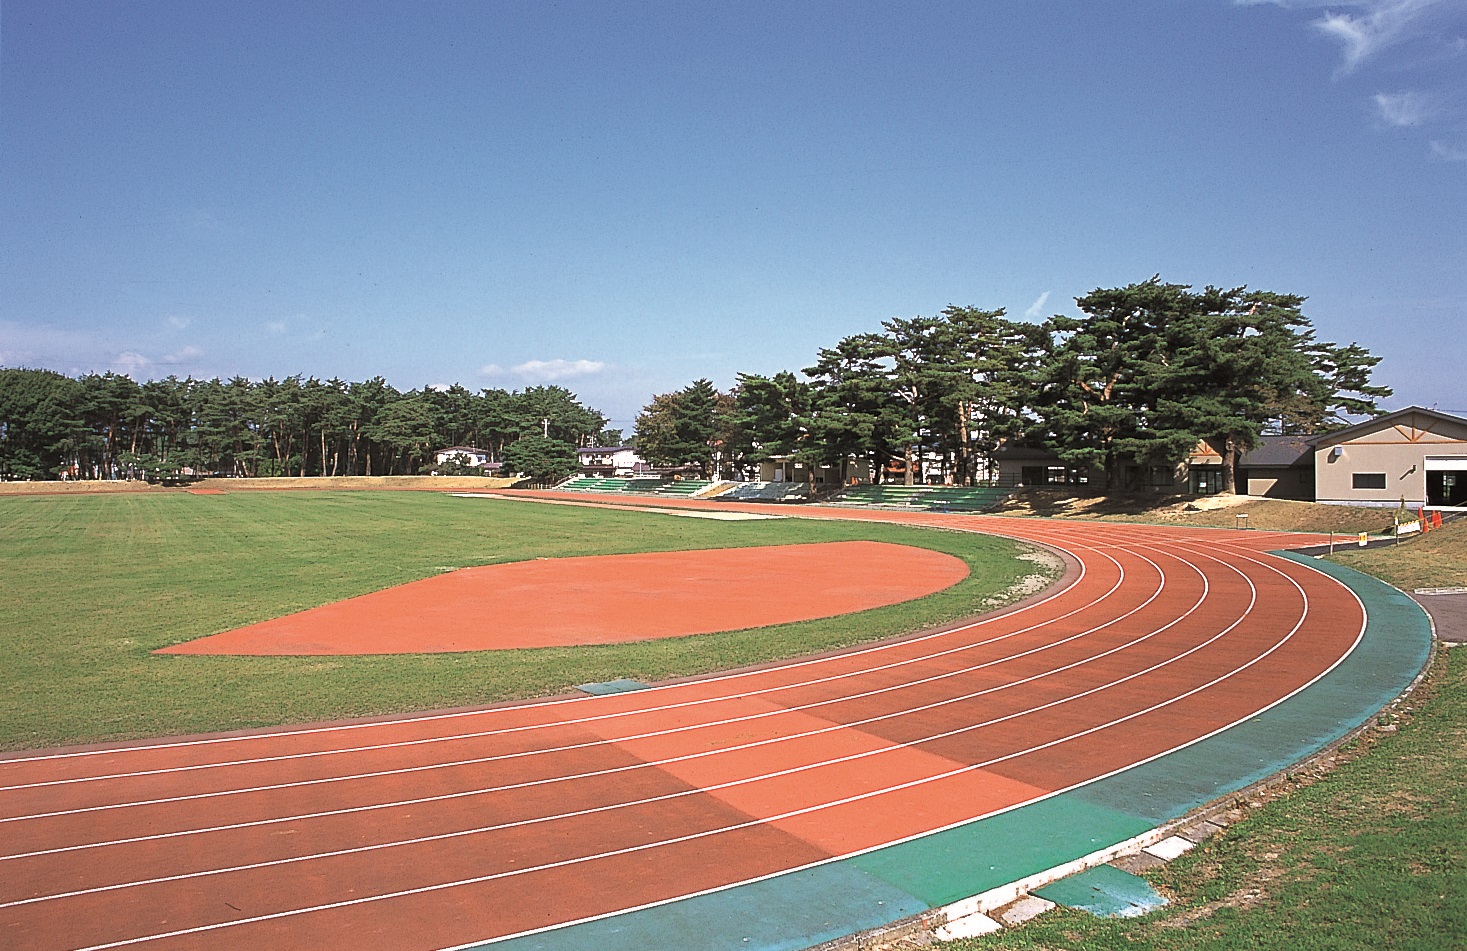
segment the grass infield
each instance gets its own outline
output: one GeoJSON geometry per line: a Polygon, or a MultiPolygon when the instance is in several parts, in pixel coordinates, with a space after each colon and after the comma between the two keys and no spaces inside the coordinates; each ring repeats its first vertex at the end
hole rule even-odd
{"type": "MultiPolygon", "coordinates": [[[[800,520],[720,522],[635,512],[456,498],[436,493],[301,491],[212,495],[134,493],[0,498],[0,644],[0,750],[241,728],[457,706],[553,694],[579,683],[626,678],[654,680],[771,660],[891,636],[988,610],[1041,566],[1018,558],[1025,546],[988,536],[885,525],[800,520]],[[963,558],[972,570],[966,581],[926,598],[846,616],[767,628],[616,645],[433,655],[273,658],[151,655],[157,648],[463,567],[537,558],[848,540],[867,539],[932,548],[963,558]]],[[[493,618],[465,617],[464,624],[493,624],[493,618]]]]}

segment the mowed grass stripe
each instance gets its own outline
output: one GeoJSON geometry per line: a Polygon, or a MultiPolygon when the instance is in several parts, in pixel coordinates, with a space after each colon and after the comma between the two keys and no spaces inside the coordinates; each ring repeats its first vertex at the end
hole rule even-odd
{"type": "MultiPolygon", "coordinates": [[[[6,575],[0,605],[5,661],[0,676],[0,748],[8,749],[238,728],[444,707],[552,694],[578,683],[627,677],[652,680],[793,656],[911,631],[985,610],[1037,566],[1017,559],[1021,545],[985,536],[895,526],[803,520],[716,522],[636,512],[461,499],[430,493],[334,491],[193,496],[185,493],[0,498],[0,562],[6,575]],[[158,657],[149,652],[167,645],[438,574],[442,569],[551,557],[852,540],[867,539],[932,548],[965,559],[973,573],[957,586],[926,598],[841,618],[627,645],[453,654],[312,658],[158,657]]],[[[493,624],[492,618],[464,618],[464,624],[493,624]]]]}

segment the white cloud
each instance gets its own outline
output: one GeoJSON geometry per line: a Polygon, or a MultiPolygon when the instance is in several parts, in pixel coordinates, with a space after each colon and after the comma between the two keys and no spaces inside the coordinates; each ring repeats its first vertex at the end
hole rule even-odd
{"type": "Polygon", "coordinates": [[[1430,145],[1433,156],[1444,161],[1457,162],[1467,162],[1467,146],[1461,145],[1455,145],[1437,140],[1433,140],[1430,145]]]}
{"type": "Polygon", "coordinates": [[[109,368],[113,372],[146,379],[155,370],[165,373],[175,372],[169,368],[189,363],[204,355],[204,350],[196,346],[188,345],[178,350],[155,359],[135,350],[127,350],[120,353],[111,360],[109,368]]]}
{"type": "Polygon", "coordinates": [[[1392,126],[1403,127],[1419,126],[1434,114],[1434,109],[1428,97],[1416,92],[1389,93],[1377,93],[1373,98],[1379,119],[1392,126]]]}
{"type": "Polygon", "coordinates": [[[0,319],[0,366],[27,366],[52,368],[75,375],[107,370],[143,379],[155,373],[168,374],[178,367],[187,367],[205,356],[206,350],[194,344],[179,345],[160,357],[148,341],[157,342],[156,338],[111,340],[91,334],[52,327],[40,327],[0,319]]]}
{"type": "Polygon", "coordinates": [[[1443,0],[1361,0],[1354,4],[1365,11],[1358,15],[1330,10],[1312,24],[1321,33],[1342,43],[1344,55],[1341,72],[1350,73],[1384,49],[1416,35],[1423,14],[1443,0]]]}
{"type": "Polygon", "coordinates": [[[128,375],[140,374],[153,364],[153,361],[144,355],[133,351],[124,351],[112,360],[111,369],[116,373],[128,375]]]}
{"type": "MultiPolygon", "coordinates": [[[[1432,15],[1438,12],[1449,14],[1460,10],[1460,0],[1233,0],[1238,6],[1257,6],[1270,5],[1292,10],[1323,9],[1322,15],[1309,23],[1317,32],[1340,43],[1344,57],[1339,73],[1349,74],[1390,47],[1433,34],[1432,15]]],[[[1461,42],[1435,30],[1437,40],[1449,45],[1461,42]]]]}
{"type": "Polygon", "coordinates": [[[284,335],[287,330],[287,325],[285,320],[273,320],[266,322],[265,327],[266,331],[273,335],[284,335]]]}
{"type": "Polygon", "coordinates": [[[192,318],[184,316],[169,316],[166,321],[176,329],[183,330],[192,324],[192,318]]]}
{"type": "Polygon", "coordinates": [[[161,362],[168,364],[177,364],[186,362],[197,358],[203,355],[204,351],[199,347],[191,345],[186,345],[177,351],[162,358],[161,362]]]}
{"type": "MultiPolygon", "coordinates": [[[[1340,44],[1342,58],[1334,78],[1385,72],[1411,76],[1412,85],[1426,90],[1375,94],[1368,99],[1370,111],[1379,128],[1414,128],[1453,123],[1460,132],[1466,86],[1460,81],[1460,60],[1467,51],[1467,4],[1460,0],[1233,0],[1241,6],[1255,6],[1267,3],[1292,11],[1311,11],[1308,26],[1320,35],[1340,44]]],[[[1432,143],[1432,153],[1446,158],[1452,149],[1432,143]]]]}
{"type": "Polygon", "coordinates": [[[1032,319],[1041,319],[1044,315],[1044,308],[1050,296],[1051,292],[1046,290],[1025,310],[1024,317],[1032,319]]]}
{"type": "Polygon", "coordinates": [[[555,382],[567,379],[595,375],[606,369],[608,365],[601,361],[580,359],[576,360],[554,359],[550,360],[531,360],[515,365],[507,370],[497,364],[488,364],[481,368],[481,374],[492,377],[511,376],[530,383],[544,383],[555,382]]]}
{"type": "Polygon", "coordinates": [[[47,326],[38,326],[0,319],[0,366],[58,366],[76,364],[95,366],[110,359],[111,350],[93,334],[47,326]]]}

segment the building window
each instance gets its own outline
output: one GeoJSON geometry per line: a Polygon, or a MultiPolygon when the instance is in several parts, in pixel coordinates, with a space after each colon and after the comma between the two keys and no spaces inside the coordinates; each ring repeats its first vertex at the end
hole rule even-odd
{"type": "Polygon", "coordinates": [[[1386,489],[1386,473],[1362,473],[1352,473],[1352,489],[1386,489]]]}
{"type": "Polygon", "coordinates": [[[1193,494],[1203,495],[1218,494],[1222,488],[1222,466],[1193,466],[1190,470],[1190,489],[1193,494]]]}

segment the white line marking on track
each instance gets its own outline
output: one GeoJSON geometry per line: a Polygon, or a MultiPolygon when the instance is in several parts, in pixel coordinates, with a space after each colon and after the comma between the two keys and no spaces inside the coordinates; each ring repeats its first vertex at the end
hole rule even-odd
{"type": "MultiPolygon", "coordinates": [[[[0,818],[0,824],[92,812],[186,801],[435,770],[605,745],[611,740],[600,739],[584,743],[360,773],[170,797],[107,804],[0,818]]],[[[1041,628],[1074,615],[1086,608],[1080,608],[1054,619],[971,644],[967,644],[905,660],[798,683],[659,706],[622,711],[548,724],[552,726],[565,726],[600,720],[613,719],[732,700],[741,700],[767,693],[850,679],[984,646],[1041,628]]],[[[866,695],[857,694],[795,707],[790,707],[656,732],[619,738],[629,740],[779,715],[790,711],[840,702],[866,695]]],[[[1159,582],[1156,590],[1140,605],[1098,626],[1040,647],[1007,656],[980,666],[989,666],[1032,654],[1102,630],[1143,609],[1160,595],[1162,589],[1159,582]]],[[[476,737],[518,732],[528,727],[515,727],[468,735],[476,737]]],[[[1120,575],[1108,595],[1119,587],[1125,576],[1124,568],[1111,557],[1101,554],[1117,565],[1120,575]]],[[[905,688],[915,682],[905,682],[873,693],[905,688]]],[[[66,780],[36,785],[56,785],[84,780],[66,780]]],[[[107,778],[128,778],[136,774],[115,774],[107,778]]],[[[1156,567],[1162,581],[1161,569],[1143,556],[1137,556],[1156,567]]],[[[23,785],[0,789],[22,789],[23,785]]]]}
{"type": "MultiPolygon", "coordinates": [[[[985,768],[1083,737],[1161,709],[1218,684],[1253,666],[1277,650],[1294,637],[1308,617],[1308,595],[1296,580],[1281,572],[1292,583],[1304,600],[1304,610],[1288,634],[1266,651],[1231,671],[1179,695],[1098,725],[1034,746],[975,764],[961,767],[931,776],[779,814],[667,839],[534,866],[375,895],[366,896],[150,935],[141,936],[84,948],[78,951],[100,951],[149,941],[201,933],[339,908],[433,892],[559,868],[701,839],[784,820],[922,785],[985,768]]],[[[504,940],[518,935],[508,935],[489,940],[504,940]]]]}
{"type": "MultiPolygon", "coordinates": [[[[170,742],[122,746],[0,759],[0,770],[15,764],[137,753],[301,736],[344,733],[356,730],[395,727],[443,720],[490,716],[507,712],[562,707],[567,704],[594,702],[605,697],[586,696],[553,699],[520,704],[298,729],[286,729],[232,736],[213,736],[170,742]]],[[[654,685],[649,690],[671,690],[720,682],[858,657],[963,632],[1038,608],[1068,593],[1085,579],[1088,570],[1083,560],[1071,555],[1080,566],[1080,574],[1068,585],[1039,600],[956,627],[803,660],[793,660],[753,670],[740,670],[677,683],[654,685]]],[[[1121,578],[1106,594],[1060,617],[1067,617],[1091,607],[1110,597],[1120,587],[1121,578]]],[[[562,725],[570,721],[550,721],[539,726],[562,725]]],[[[445,739],[477,734],[453,734],[445,739]]],[[[1033,540],[1017,539],[1032,544],[1042,544],[1033,540]]],[[[516,729],[532,729],[537,725],[527,725],[516,729]]]]}
{"type": "MultiPolygon", "coordinates": [[[[343,855],[363,853],[399,846],[451,839],[684,797],[714,790],[728,788],[906,748],[999,724],[1109,689],[1165,667],[1203,649],[1225,636],[1245,620],[1257,601],[1257,588],[1244,572],[1218,559],[1203,555],[1241,576],[1250,589],[1249,602],[1237,619],[1200,644],[1149,667],[1101,685],[1041,705],[891,747],[811,763],[792,768],[665,795],[502,824],[397,841],[123,883],[37,897],[1,904],[0,908],[152,884],[281,865],[343,855]]],[[[1205,602],[1210,586],[1206,575],[1188,562],[1182,561],[1202,578],[1205,590],[1188,610],[1165,625],[1100,654],[1026,678],[949,699],[789,736],[589,773],[512,784],[491,790],[502,791],[691,760],[860,726],[905,716],[1032,682],[1118,652],[1157,635],[1184,621],[1205,602]]]]}

